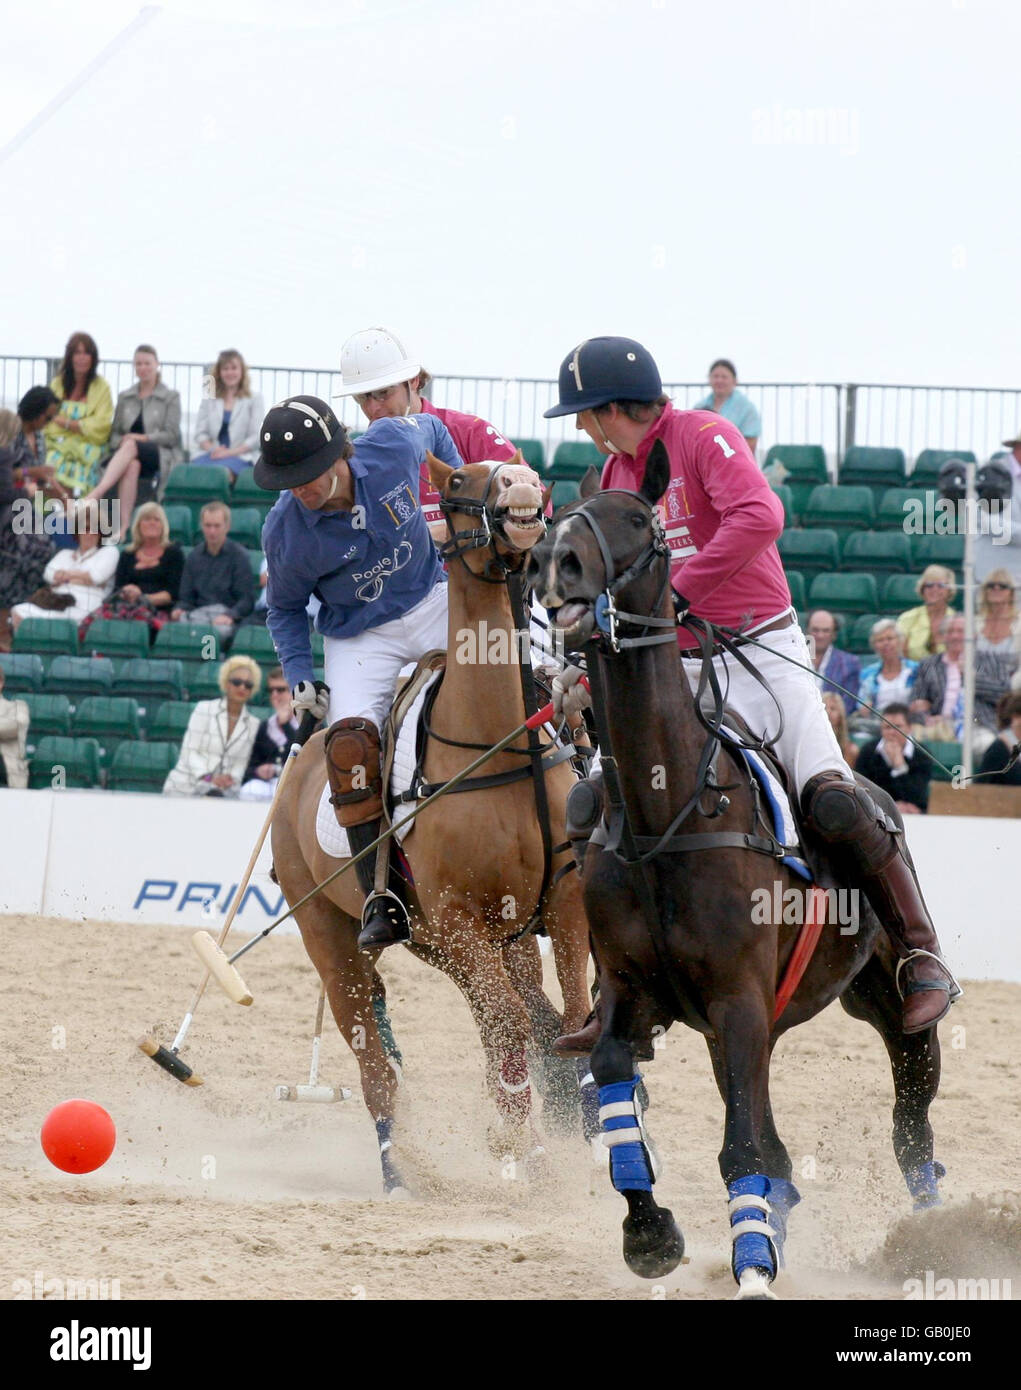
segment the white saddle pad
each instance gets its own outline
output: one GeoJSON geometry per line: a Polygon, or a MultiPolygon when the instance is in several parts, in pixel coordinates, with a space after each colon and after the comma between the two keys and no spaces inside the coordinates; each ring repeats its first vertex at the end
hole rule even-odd
{"type": "MultiPolygon", "coordinates": [[[[435,672],[419,693],[407,714],[399,732],[391,776],[391,793],[394,798],[411,787],[416,763],[416,751],[418,731],[426,696],[441,672],[435,672]]],[[[350,857],[351,852],[347,832],[338,825],[334,809],[329,800],[330,786],[326,781],[317,811],[316,831],[319,844],[324,853],[339,859],[350,857]]],[[[393,820],[399,827],[415,808],[416,802],[398,803],[393,820]]],[[[395,838],[401,842],[412,826],[408,823],[396,831],[395,838]]],[[[401,682],[410,676],[416,668],[411,664],[400,671],[401,682]]]]}

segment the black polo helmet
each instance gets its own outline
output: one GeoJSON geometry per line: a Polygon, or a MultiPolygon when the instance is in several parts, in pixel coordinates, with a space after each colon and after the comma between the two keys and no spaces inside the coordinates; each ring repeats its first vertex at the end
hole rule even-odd
{"type": "Polygon", "coordinates": [[[544,418],[553,418],[594,408],[616,400],[652,402],[662,394],[662,384],[658,367],[648,350],[636,341],[625,337],[605,336],[584,340],[563,360],[559,375],[559,403],[544,412],[544,418]]]}
{"type": "Polygon", "coordinates": [[[348,441],[347,431],[327,402],[312,396],[292,396],[272,407],[267,413],[260,428],[261,452],[253,470],[256,483],[265,490],[280,491],[302,486],[324,473],[342,456],[348,441]]]}

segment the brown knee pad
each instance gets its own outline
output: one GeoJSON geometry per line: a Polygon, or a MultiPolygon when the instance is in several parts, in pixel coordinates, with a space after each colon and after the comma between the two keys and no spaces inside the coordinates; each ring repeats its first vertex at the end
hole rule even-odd
{"type": "Polygon", "coordinates": [[[382,813],[381,755],[379,730],[372,721],[359,718],[346,718],[335,722],[326,733],[325,747],[332,803],[340,826],[351,827],[378,819],[382,813]]]}
{"type": "Polygon", "coordinates": [[[871,875],[880,873],[899,852],[900,836],[899,827],[879,808],[866,790],[856,783],[841,779],[838,774],[823,773],[814,777],[806,784],[802,796],[802,805],[808,828],[824,841],[846,847],[861,873],[871,875]]]}

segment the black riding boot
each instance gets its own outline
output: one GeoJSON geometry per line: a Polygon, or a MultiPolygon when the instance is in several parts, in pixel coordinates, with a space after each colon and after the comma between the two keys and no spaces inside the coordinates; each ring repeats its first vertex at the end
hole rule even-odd
{"type": "MultiPolygon", "coordinates": [[[[385,892],[376,892],[374,887],[376,851],[357,863],[355,867],[361,887],[366,896],[362,914],[362,927],[358,937],[358,949],[365,953],[372,953],[387,946],[411,941],[411,934],[408,910],[404,900],[401,882],[391,866],[388,888],[385,892]]],[[[357,854],[379,836],[382,822],[379,819],[346,828],[352,852],[357,854]]]]}

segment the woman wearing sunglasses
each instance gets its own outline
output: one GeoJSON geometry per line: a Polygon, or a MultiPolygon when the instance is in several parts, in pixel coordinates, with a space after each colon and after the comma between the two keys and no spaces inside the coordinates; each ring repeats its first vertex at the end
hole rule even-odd
{"type": "Polygon", "coordinates": [[[274,795],[284,760],[292,743],[296,740],[299,726],[294,714],[290,688],[285,679],[282,667],[276,666],[267,675],[267,691],[273,713],[260,723],[248,763],[240,793],[240,799],[247,801],[270,801],[274,795]]]}
{"type": "Polygon", "coordinates": [[[188,723],[177,764],[168,775],[163,788],[164,794],[178,796],[208,796],[237,798],[243,780],[258,729],[258,721],[245,707],[262,683],[259,667],[250,657],[238,655],[223,661],[218,677],[222,698],[197,702],[188,723]]]}
{"type": "Polygon", "coordinates": [[[976,650],[989,652],[1006,661],[1011,673],[1017,668],[1021,647],[1021,617],[1017,608],[1015,587],[1011,572],[1002,566],[990,572],[980,586],[978,598],[979,623],[976,650]]]}

